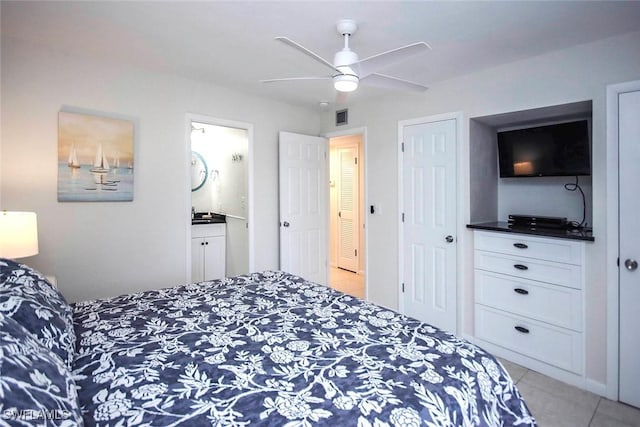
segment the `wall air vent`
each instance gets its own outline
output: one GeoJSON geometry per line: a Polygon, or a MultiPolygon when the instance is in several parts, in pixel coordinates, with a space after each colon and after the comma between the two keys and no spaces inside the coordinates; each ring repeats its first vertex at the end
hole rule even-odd
{"type": "Polygon", "coordinates": [[[336,111],[336,126],[339,126],[348,124],[348,109],[342,109],[344,110],[340,110],[336,111]]]}

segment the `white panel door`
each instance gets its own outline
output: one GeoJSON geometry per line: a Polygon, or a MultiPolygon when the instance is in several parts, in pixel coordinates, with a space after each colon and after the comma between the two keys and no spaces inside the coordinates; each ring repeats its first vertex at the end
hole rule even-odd
{"type": "Polygon", "coordinates": [[[339,179],[337,204],[338,212],[338,240],[338,267],[354,272],[358,271],[358,256],[359,228],[358,224],[359,202],[357,157],[358,149],[357,145],[350,147],[342,147],[338,149],[339,179]]]}
{"type": "Polygon", "coordinates": [[[284,271],[297,275],[314,282],[327,285],[327,250],[328,188],[326,151],[328,144],[325,138],[316,137],[280,131],[279,142],[279,185],[280,207],[280,268],[284,271]]]}
{"type": "Polygon", "coordinates": [[[619,298],[620,304],[619,341],[619,400],[640,408],[640,334],[637,329],[640,324],[640,271],[637,267],[640,262],[640,222],[637,215],[640,210],[640,200],[638,196],[638,186],[640,180],[640,113],[640,91],[619,94],[619,207],[620,281],[619,298]]]}
{"type": "Polygon", "coordinates": [[[406,314],[448,331],[456,333],[456,245],[455,241],[456,219],[456,120],[452,119],[405,126],[402,131],[404,146],[402,166],[403,198],[403,263],[404,305],[406,314]]]}

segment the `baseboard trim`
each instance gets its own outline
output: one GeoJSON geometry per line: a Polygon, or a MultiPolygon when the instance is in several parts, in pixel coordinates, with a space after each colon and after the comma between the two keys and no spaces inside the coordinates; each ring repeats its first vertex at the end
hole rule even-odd
{"type": "Polygon", "coordinates": [[[611,400],[616,400],[618,396],[610,396],[607,390],[607,384],[596,381],[564,370],[530,358],[528,357],[492,344],[485,341],[476,339],[468,334],[460,334],[462,338],[475,344],[489,352],[494,356],[499,357],[550,377],[611,400]]]}
{"type": "Polygon", "coordinates": [[[476,344],[495,356],[499,357],[552,378],[584,390],[587,390],[585,377],[581,374],[568,371],[548,364],[521,354],[477,338],[476,344]]]}
{"type": "Polygon", "coordinates": [[[607,391],[607,387],[606,383],[601,383],[591,379],[586,378],[585,383],[586,390],[593,393],[601,396],[607,398],[612,399],[608,395],[607,391]]]}

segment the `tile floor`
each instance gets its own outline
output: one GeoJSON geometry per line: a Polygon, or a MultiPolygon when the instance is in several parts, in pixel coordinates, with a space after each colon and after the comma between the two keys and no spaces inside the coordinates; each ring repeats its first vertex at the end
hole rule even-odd
{"type": "Polygon", "coordinates": [[[330,267],[330,276],[329,281],[332,288],[348,294],[354,296],[364,299],[365,297],[365,289],[364,276],[334,267],[330,267]]]}
{"type": "Polygon", "coordinates": [[[629,426],[640,427],[640,410],[599,396],[558,381],[536,372],[500,358],[503,364],[512,377],[539,426],[544,427],[616,427],[629,426]]]}

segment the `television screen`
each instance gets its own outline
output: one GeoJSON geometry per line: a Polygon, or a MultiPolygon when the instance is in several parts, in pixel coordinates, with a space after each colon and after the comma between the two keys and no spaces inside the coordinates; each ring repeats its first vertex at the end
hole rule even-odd
{"type": "Polygon", "coordinates": [[[591,175],[590,160],[590,141],[587,120],[570,122],[508,131],[498,132],[498,149],[500,177],[570,176],[591,175]]]}

